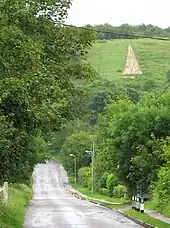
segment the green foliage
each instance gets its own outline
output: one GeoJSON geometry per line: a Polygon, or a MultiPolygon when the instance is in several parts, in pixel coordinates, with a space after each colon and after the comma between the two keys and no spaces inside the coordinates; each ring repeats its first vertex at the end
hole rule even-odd
{"type": "Polygon", "coordinates": [[[108,191],[109,191],[109,196],[112,197],[113,195],[114,186],[115,188],[118,184],[118,181],[116,175],[114,174],[109,174],[107,178],[107,183],[106,183],[108,191]]]}
{"type": "Polygon", "coordinates": [[[110,196],[109,191],[107,188],[99,188],[99,190],[98,190],[100,194],[108,196],[110,196]]]}
{"type": "Polygon", "coordinates": [[[107,180],[109,173],[104,173],[100,179],[100,183],[99,181],[100,185],[100,188],[106,188],[107,184],[107,180]]]}
{"type": "Polygon", "coordinates": [[[85,187],[87,187],[85,188],[89,187],[89,183],[91,174],[91,170],[90,167],[83,167],[79,169],[78,172],[78,180],[79,184],[80,184],[85,187]]]}
{"type": "MultiPolygon", "coordinates": [[[[34,1],[30,0],[26,1],[16,0],[13,1],[7,0],[0,5],[0,23],[1,27],[0,36],[1,53],[0,60],[0,77],[1,81],[0,86],[0,136],[0,159],[1,163],[0,168],[0,182],[6,181],[11,182],[29,182],[33,169],[36,163],[44,161],[47,148],[43,135],[52,130],[59,130],[64,122],[72,118],[73,114],[70,104],[74,98],[74,86],[71,80],[71,75],[75,68],[73,57],[77,55],[84,59],[88,49],[91,45],[95,37],[92,33],[78,29],[61,27],[61,23],[66,18],[71,2],[70,0],[44,1],[34,1]],[[41,136],[38,132],[42,132],[41,136]]],[[[76,61],[76,74],[89,78],[94,75],[90,67],[82,61],[76,61]]]]}
{"type": "Polygon", "coordinates": [[[112,146],[112,152],[111,149],[109,154],[116,153],[117,159],[117,165],[115,162],[115,171],[118,164],[117,172],[120,180],[132,190],[139,185],[146,190],[152,181],[156,180],[157,176],[157,170],[162,164],[162,154],[161,143],[157,142],[159,138],[166,137],[169,133],[169,116],[168,112],[169,108],[169,93],[165,96],[155,100],[155,97],[146,97],[137,105],[128,100],[121,99],[117,102],[113,102],[112,104],[108,105],[107,110],[100,120],[100,128],[99,133],[101,137],[105,137],[105,146],[109,141],[112,146]]]}
{"type": "Polygon", "coordinates": [[[82,120],[80,119],[74,119],[76,120],[71,120],[62,125],[61,129],[57,132],[50,133],[49,132],[48,139],[51,145],[50,148],[53,153],[59,154],[61,151],[61,149],[67,138],[77,131],[88,130],[89,125],[82,120]]]}
{"type": "MultiPolygon", "coordinates": [[[[78,74],[77,70],[85,69],[88,64],[83,68],[78,62],[80,59],[82,65],[84,62],[85,51],[81,57],[78,51],[72,55],[72,62],[70,65],[72,81],[76,89],[76,96],[69,95],[69,103],[65,107],[69,107],[68,113],[73,122],[68,120],[64,125],[61,131],[53,139],[59,147],[58,152],[63,144],[61,156],[63,163],[69,172],[73,172],[73,159],[69,156],[70,152],[76,155],[78,169],[89,166],[91,161],[90,157],[83,152],[87,149],[91,149],[92,139],[89,132],[92,131],[95,136],[95,189],[108,193],[111,197],[114,193],[117,197],[123,197],[126,190],[130,194],[140,188],[143,192],[148,193],[151,187],[151,184],[157,182],[163,185],[157,174],[162,172],[164,182],[168,176],[167,172],[168,160],[164,152],[165,138],[170,135],[170,120],[169,116],[170,104],[170,93],[164,93],[168,91],[167,80],[169,83],[169,63],[170,55],[169,42],[145,39],[125,40],[102,41],[96,42],[93,47],[89,51],[88,55],[89,61],[97,72],[97,77],[93,80],[89,80],[93,74],[93,70],[89,75],[83,73],[78,74]],[[129,41],[132,46],[140,65],[143,75],[133,80],[122,77],[121,72],[123,72],[129,41]],[[160,96],[160,92],[166,87],[164,91],[160,96]],[[92,129],[88,124],[93,125],[92,129]],[[79,121],[84,124],[79,125],[79,121]],[[160,167],[164,167],[161,172],[160,167]],[[108,178],[106,173],[109,173],[108,178]]],[[[167,30],[160,30],[156,31],[155,27],[142,25],[134,27],[123,25],[116,30],[132,34],[137,30],[139,34],[144,34],[146,29],[146,35],[152,34],[156,36],[163,34],[167,34],[167,30]]],[[[85,185],[90,189],[91,179],[86,177],[85,185]]],[[[106,24],[104,29],[112,29],[106,24]]],[[[168,207],[165,201],[164,204],[163,208],[168,207]]],[[[104,39],[110,39],[109,35],[104,39]]],[[[165,189],[168,191],[168,184],[165,189]]],[[[66,119],[67,115],[63,115],[66,119]]]]}
{"type": "MultiPolygon", "coordinates": [[[[18,132],[16,128],[14,128],[13,124],[10,124],[7,122],[5,117],[0,116],[0,129],[1,132],[0,137],[0,159],[2,162],[0,168],[0,179],[1,185],[4,181],[13,182],[20,182],[22,179],[24,183],[29,183],[30,179],[33,169],[34,164],[39,162],[43,160],[45,157],[45,149],[44,151],[39,147],[41,146],[40,141],[37,140],[36,136],[33,138],[29,138],[26,132],[22,131],[18,132]]],[[[41,139],[39,135],[39,139],[41,139]]]]}
{"type": "Polygon", "coordinates": [[[15,184],[9,186],[9,197],[8,206],[3,206],[3,204],[1,204],[0,209],[0,227],[2,227],[9,228],[7,227],[19,228],[23,227],[24,220],[25,214],[25,206],[27,206],[30,199],[31,199],[32,195],[31,187],[30,189],[28,186],[21,184],[15,184]]]}
{"type": "MultiPolygon", "coordinates": [[[[88,180],[88,190],[91,191],[92,189],[92,179],[91,174],[90,172],[90,176],[88,180]]],[[[95,190],[96,190],[96,189],[95,188],[95,190]]]]}
{"type": "Polygon", "coordinates": [[[49,153],[48,155],[49,148],[47,143],[41,134],[37,134],[37,136],[35,137],[33,137],[32,141],[32,145],[34,149],[35,153],[36,151],[36,156],[38,157],[38,161],[42,161],[44,158],[48,157],[49,153]]]}
{"type": "Polygon", "coordinates": [[[170,155],[170,150],[169,141],[165,144],[164,149],[164,155],[166,159],[166,165],[165,167],[161,167],[158,174],[158,180],[156,184],[156,190],[158,202],[158,208],[160,212],[163,212],[165,208],[167,208],[169,204],[170,198],[170,159],[169,161],[170,155]]]}
{"type": "Polygon", "coordinates": [[[92,193],[91,189],[86,188],[78,184],[75,184],[74,179],[74,177],[69,177],[69,180],[71,184],[73,187],[74,188],[83,194],[91,198],[94,198],[94,202],[95,201],[99,202],[98,201],[97,199],[106,200],[107,202],[109,202],[104,205],[103,206],[109,205],[108,204],[110,202],[116,203],[117,204],[115,205],[116,207],[118,202],[120,205],[118,206],[121,206],[121,204],[126,204],[130,203],[128,202],[130,201],[120,198],[112,198],[106,195],[100,194],[100,193],[95,191],[92,193]]]}
{"type": "Polygon", "coordinates": [[[127,190],[126,186],[122,185],[117,185],[119,186],[114,187],[113,196],[116,198],[123,198],[127,192],[127,190]]]}
{"type": "Polygon", "coordinates": [[[85,133],[87,132],[79,131],[81,132],[74,133],[70,136],[67,139],[62,147],[62,149],[61,158],[65,168],[69,171],[69,172],[73,170],[73,160],[71,156],[70,158],[70,154],[74,154],[76,156],[77,166],[77,170],[82,167],[85,167],[89,165],[91,161],[91,159],[87,153],[85,153],[85,150],[90,149],[91,149],[92,143],[92,139],[93,139],[92,135],[89,134],[89,132],[85,133]]]}
{"type": "Polygon", "coordinates": [[[134,210],[129,210],[127,211],[126,211],[123,213],[135,219],[142,221],[146,224],[146,223],[155,226],[153,227],[165,228],[169,228],[170,226],[170,225],[166,223],[161,221],[162,220],[156,219],[150,216],[145,213],[141,213],[134,210]]]}
{"type": "Polygon", "coordinates": [[[80,62],[77,62],[73,64],[74,65],[70,67],[69,72],[70,70],[70,76],[71,74],[72,78],[76,80],[77,79],[81,79],[92,80],[93,78],[93,81],[96,77],[96,71],[94,71],[94,69],[90,66],[92,65],[85,63],[87,64],[83,63],[85,64],[80,64],[80,62]]]}

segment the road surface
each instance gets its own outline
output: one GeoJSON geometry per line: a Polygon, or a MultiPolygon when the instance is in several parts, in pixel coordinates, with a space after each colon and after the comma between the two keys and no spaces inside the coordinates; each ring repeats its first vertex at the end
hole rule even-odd
{"type": "Polygon", "coordinates": [[[66,174],[62,166],[52,161],[45,164],[41,164],[36,166],[34,173],[33,200],[31,201],[25,216],[24,228],[109,228],[113,227],[118,228],[126,228],[141,227],[126,218],[115,211],[112,211],[103,207],[93,204],[89,202],[80,200],[76,198],[71,195],[63,188],[62,181],[67,182],[66,174]]]}

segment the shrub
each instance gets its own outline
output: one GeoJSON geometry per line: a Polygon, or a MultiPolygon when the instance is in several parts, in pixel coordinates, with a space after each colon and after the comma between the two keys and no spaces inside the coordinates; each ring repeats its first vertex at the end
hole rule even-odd
{"type": "Polygon", "coordinates": [[[113,191],[114,187],[118,185],[118,181],[116,175],[114,174],[109,174],[107,178],[107,188],[109,192],[109,196],[112,197],[113,195],[113,191]]]}
{"type": "Polygon", "coordinates": [[[90,174],[90,177],[88,179],[88,189],[91,190],[92,188],[92,179],[90,174]]]}
{"type": "Polygon", "coordinates": [[[114,187],[113,196],[117,198],[123,198],[126,193],[127,193],[127,189],[126,186],[121,185],[117,185],[119,186],[114,187]]]}
{"type": "Polygon", "coordinates": [[[109,196],[109,192],[107,188],[100,188],[99,191],[100,194],[104,195],[109,196]]]}
{"type": "Polygon", "coordinates": [[[109,173],[104,173],[100,179],[100,183],[99,184],[100,188],[106,188],[107,186],[107,180],[109,173]]]}
{"type": "Polygon", "coordinates": [[[78,172],[78,180],[79,184],[81,184],[83,186],[87,188],[89,185],[89,180],[91,176],[91,171],[90,167],[83,167],[79,169],[78,172]]]}

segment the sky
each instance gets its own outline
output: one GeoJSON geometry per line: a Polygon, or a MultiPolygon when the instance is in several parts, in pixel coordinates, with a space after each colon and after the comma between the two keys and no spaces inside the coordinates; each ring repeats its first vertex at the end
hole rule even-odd
{"type": "Polygon", "coordinates": [[[121,24],[126,23],[133,25],[142,24],[142,23],[147,24],[151,24],[156,25],[160,27],[165,28],[170,26],[170,0],[73,0],[73,3],[69,11],[68,18],[66,21],[67,24],[71,24],[77,26],[82,26],[88,24],[101,24],[108,23],[116,26],[121,24]]]}

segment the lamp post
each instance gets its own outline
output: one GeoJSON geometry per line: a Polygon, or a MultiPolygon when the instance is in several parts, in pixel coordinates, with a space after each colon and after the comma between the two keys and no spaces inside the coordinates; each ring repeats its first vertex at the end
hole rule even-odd
{"type": "Polygon", "coordinates": [[[94,141],[93,143],[93,147],[92,151],[86,150],[85,153],[91,154],[92,164],[92,175],[91,173],[92,177],[92,189],[91,190],[93,194],[94,190],[94,158],[95,154],[94,147],[94,141]]]}
{"type": "Polygon", "coordinates": [[[77,172],[76,168],[77,170],[76,165],[76,156],[74,154],[70,154],[71,157],[74,157],[74,167],[75,179],[75,183],[77,183],[77,172]]]}

